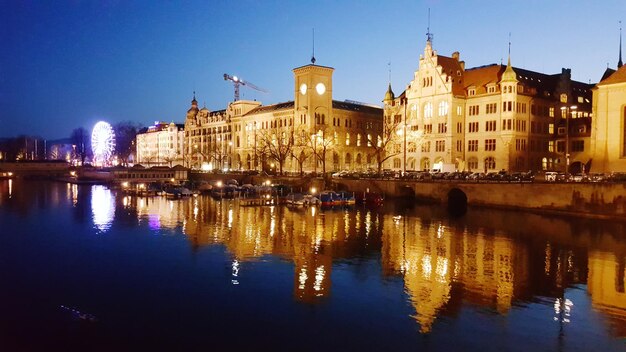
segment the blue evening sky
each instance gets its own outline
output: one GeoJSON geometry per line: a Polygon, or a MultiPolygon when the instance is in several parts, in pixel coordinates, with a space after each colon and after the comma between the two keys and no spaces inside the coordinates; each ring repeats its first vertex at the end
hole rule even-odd
{"type": "Polygon", "coordinates": [[[315,53],[317,64],[334,67],[334,100],[347,99],[379,104],[387,88],[388,65],[391,61],[393,90],[399,94],[412,78],[425,44],[428,8],[431,7],[431,30],[434,34],[434,48],[443,56],[459,50],[467,68],[506,61],[508,36],[511,31],[513,65],[545,73],[559,73],[562,67],[571,68],[574,80],[597,82],[608,65],[615,68],[618,56],[619,20],[626,20],[626,0],[599,1],[381,1],[139,1],[62,1],[0,0],[0,137],[31,134],[49,138],[68,137],[73,128],[82,126],[89,129],[101,118],[112,123],[130,120],[147,126],[157,120],[183,122],[194,90],[201,106],[205,103],[210,110],[224,109],[234,96],[232,84],[223,80],[223,73],[236,75],[270,91],[264,94],[242,87],[242,99],[256,99],[268,104],[293,100],[292,69],[309,63],[311,52],[311,30],[315,27],[315,53]]]}

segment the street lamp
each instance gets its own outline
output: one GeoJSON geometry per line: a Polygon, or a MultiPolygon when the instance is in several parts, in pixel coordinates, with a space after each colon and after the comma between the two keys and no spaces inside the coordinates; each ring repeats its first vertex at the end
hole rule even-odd
{"type": "Polygon", "coordinates": [[[569,178],[569,167],[570,163],[569,144],[569,126],[570,114],[571,112],[576,110],[578,106],[574,105],[571,105],[573,106],[562,106],[561,109],[565,114],[566,123],[565,138],[565,149],[566,167],[565,172],[566,180],[570,179],[569,178]]]}
{"type": "Polygon", "coordinates": [[[317,172],[317,146],[316,148],[317,142],[317,134],[313,133],[315,134],[310,135],[313,140],[314,159],[314,173],[316,176],[317,172]]]}

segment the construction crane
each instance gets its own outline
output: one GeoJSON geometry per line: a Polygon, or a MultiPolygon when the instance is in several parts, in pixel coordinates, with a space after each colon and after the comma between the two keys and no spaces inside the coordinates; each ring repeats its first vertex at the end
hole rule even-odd
{"type": "Polygon", "coordinates": [[[236,76],[232,76],[228,74],[223,74],[224,80],[228,80],[233,82],[234,88],[234,101],[238,101],[240,99],[239,90],[240,86],[247,86],[258,91],[265,93],[267,93],[267,91],[249,82],[245,81],[240,78],[236,76]]]}

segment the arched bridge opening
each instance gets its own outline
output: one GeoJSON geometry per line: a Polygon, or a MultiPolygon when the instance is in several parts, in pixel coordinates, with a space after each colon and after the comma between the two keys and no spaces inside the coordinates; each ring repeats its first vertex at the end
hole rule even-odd
{"type": "Polygon", "coordinates": [[[457,188],[452,188],[447,195],[447,208],[449,213],[454,216],[461,216],[465,214],[467,210],[467,206],[468,202],[467,195],[461,189],[457,188]]]}

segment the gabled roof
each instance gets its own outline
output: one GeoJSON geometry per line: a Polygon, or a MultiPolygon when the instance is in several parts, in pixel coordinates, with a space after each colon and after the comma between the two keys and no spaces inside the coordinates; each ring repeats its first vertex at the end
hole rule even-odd
{"type": "Polygon", "coordinates": [[[597,84],[597,86],[609,85],[611,84],[622,83],[626,82],[626,65],[624,65],[609,76],[607,77],[597,84]]]}
{"type": "Polygon", "coordinates": [[[464,74],[464,80],[463,85],[465,90],[470,87],[475,87],[476,91],[476,94],[481,94],[486,93],[486,85],[491,84],[497,84],[500,80],[501,74],[504,70],[504,66],[495,64],[490,64],[492,65],[487,65],[469,69],[466,70],[464,74]]]}
{"type": "Polygon", "coordinates": [[[465,95],[465,90],[463,86],[463,81],[465,81],[463,74],[463,70],[458,60],[454,58],[440,55],[437,55],[437,63],[442,69],[442,73],[446,74],[452,82],[452,90],[453,94],[457,96],[461,95],[465,95]],[[458,73],[462,74],[459,77],[458,73]]]}
{"type": "Polygon", "coordinates": [[[604,80],[617,71],[613,69],[607,67],[607,68],[603,74],[600,80],[600,82],[604,80]]]}

